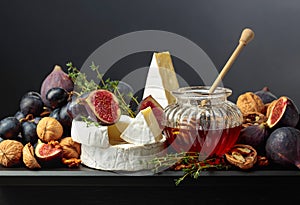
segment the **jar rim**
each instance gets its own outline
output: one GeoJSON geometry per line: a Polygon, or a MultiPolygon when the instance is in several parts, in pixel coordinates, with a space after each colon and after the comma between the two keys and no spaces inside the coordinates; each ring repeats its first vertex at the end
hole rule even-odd
{"type": "Polygon", "coordinates": [[[188,87],[182,87],[178,89],[171,91],[171,92],[175,97],[186,98],[191,98],[195,99],[200,98],[198,99],[208,98],[212,98],[227,97],[231,95],[232,94],[232,90],[228,88],[221,87],[217,87],[214,92],[210,94],[208,90],[212,87],[210,86],[190,86],[188,87]]]}

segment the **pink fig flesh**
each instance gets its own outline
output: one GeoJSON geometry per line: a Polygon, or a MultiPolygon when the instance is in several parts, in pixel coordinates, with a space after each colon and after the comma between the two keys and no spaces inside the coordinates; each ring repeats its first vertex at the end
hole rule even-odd
{"type": "Polygon", "coordinates": [[[38,143],[35,149],[35,154],[37,157],[39,161],[44,162],[48,162],[53,160],[60,159],[62,155],[62,149],[60,148],[55,147],[53,144],[49,143],[40,143],[42,142],[38,143]]]}
{"type": "Polygon", "coordinates": [[[111,92],[106,90],[101,89],[97,89],[99,90],[92,91],[88,96],[86,99],[88,111],[92,111],[91,115],[94,115],[97,119],[98,122],[105,125],[110,125],[116,123],[119,119],[121,115],[121,111],[117,97],[111,92]]]}

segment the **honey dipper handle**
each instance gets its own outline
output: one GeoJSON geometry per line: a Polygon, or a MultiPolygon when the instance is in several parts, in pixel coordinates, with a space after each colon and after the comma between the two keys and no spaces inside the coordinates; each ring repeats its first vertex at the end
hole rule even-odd
{"type": "Polygon", "coordinates": [[[247,45],[254,37],[254,33],[251,29],[247,28],[245,29],[244,29],[241,35],[239,42],[245,45],[247,45]]]}
{"type": "Polygon", "coordinates": [[[254,33],[251,29],[247,28],[245,29],[244,29],[241,35],[238,46],[236,48],[229,59],[214,82],[209,91],[210,94],[214,92],[214,91],[220,83],[221,82],[223,78],[229,70],[236,59],[241,51],[254,37],[254,33]]]}

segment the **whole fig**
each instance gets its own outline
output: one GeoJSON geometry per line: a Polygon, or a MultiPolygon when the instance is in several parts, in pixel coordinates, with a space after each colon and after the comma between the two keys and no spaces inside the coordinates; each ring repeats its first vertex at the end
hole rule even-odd
{"type": "Polygon", "coordinates": [[[264,123],[257,125],[253,125],[246,127],[242,129],[239,136],[238,141],[239,144],[246,144],[251,146],[256,149],[259,154],[264,154],[265,150],[266,141],[269,136],[269,131],[267,125],[264,123]]]}
{"type": "Polygon", "coordinates": [[[42,99],[44,103],[47,107],[50,107],[50,104],[46,98],[46,95],[47,93],[51,88],[58,87],[65,89],[68,92],[72,91],[74,88],[74,84],[70,77],[69,77],[67,73],[65,73],[59,65],[55,65],[55,66],[51,73],[46,77],[42,83],[40,92],[41,94],[42,99]]]}
{"type": "Polygon", "coordinates": [[[266,156],[272,161],[277,164],[287,167],[294,165],[300,169],[300,130],[297,129],[293,127],[280,127],[273,131],[268,138],[266,144],[266,156]]]}
{"type": "Polygon", "coordinates": [[[260,90],[255,92],[255,94],[259,96],[262,100],[264,104],[271,103],[272,101],[277,99],[277,95],[276,97],[272,92],[271,93],[268,87],[264,87],[264,88],[260,90]]]}

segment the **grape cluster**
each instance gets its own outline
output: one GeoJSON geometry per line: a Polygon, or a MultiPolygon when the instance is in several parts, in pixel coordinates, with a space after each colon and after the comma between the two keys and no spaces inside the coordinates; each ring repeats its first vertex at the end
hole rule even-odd
{"type": "Polygon", "coordinates": [[[47,107],[45,102],[43,102],[42,98],[39,92],[31,91],[24,94],[20,99],[19,108],[15,114],[11,116],[8,116],[0,120],[0,141],[7,139],[16,140],[20,142],[25,145],[29,142],[34,146],[38,141],[38,137],[36,129],[38,123],[42,118],[47,116],[52,117],[59,121],[63,127],[64,131],[63,137],[70,136],[71,132],[71,127],[72,121],[74,116],[73,111],[79,109],[79,105],[72,100],[72,93],[68,92],[64,89],[60,87],[53,87],[47,92],[46,99],[49,105],[47,107]]]}

